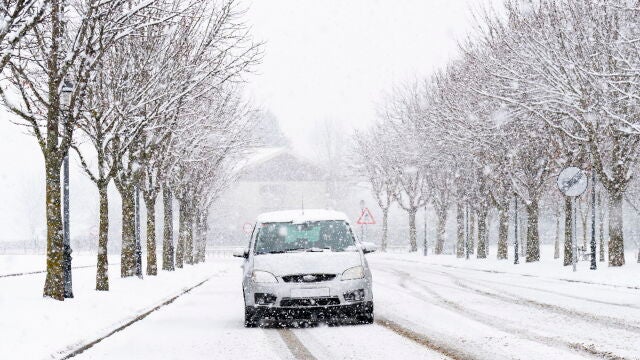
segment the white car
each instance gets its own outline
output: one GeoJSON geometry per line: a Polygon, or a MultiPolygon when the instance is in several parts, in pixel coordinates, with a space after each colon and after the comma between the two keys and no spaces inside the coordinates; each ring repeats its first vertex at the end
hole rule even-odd
{"type": "Polygon", "coordinates": [[[360,243],[356,238],[344,213],[325,210],[298,210],[266,213],[259,216],[253,230],[248,248],[236,251],[233,256],[244,257],[243,291],[245,306],[245,327],[259,326],[262,320],[272,320],[278,323],[297,321],[318,321],[337,322],[347,320],[354,320],[359,323],[373,323],[372,277],[364,254],[375,251],[375,244],[360,243]]]}

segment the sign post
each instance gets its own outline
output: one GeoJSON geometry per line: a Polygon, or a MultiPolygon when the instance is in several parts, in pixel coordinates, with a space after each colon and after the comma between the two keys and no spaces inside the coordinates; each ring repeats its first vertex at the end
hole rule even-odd
{"type": "Polygon", "coordinates": [[[514,264],[519,264],[519,254],[518,243],[519,245],[518,236],[518,225],[519,227],[518,218],[518,205],[517,194],[515,194],[514,201],[514,264]]]}
{"type": "Polygon", "coordinates": [[[427,204],[425,204],[424,207],[424,239],[423,256],[427,256],[428,251],[427,234],[427,204]]]}
{"type": "Polygon", "coordinates": [[[597,270],[596,255],[596,187],[596,177],[595,170],[592,166],[591,172],[592,170],[591,193],[592,206],[591,229],[591,242],[590,246],[591,250],[591,263],[590,270],[597,270]]]}
{"type": "Polygon", "coordinates": [[[359,225],[361,225],[362,231],[361,241],[365,241],[365,234],[364,230],[366,225],[372,225],[376,224],[376,222],[372,214],[368,208],[364,207],[363,207],[360,215],[356,223],[359,225]]]}
{"type": "Polygon", "coordinates": [[[253,224],[249,222],[245,222],[242,227],[243,232],[247,235],[251,235],[252,231],[253,233],[253,229],[254,225],[253,224]]]}
{"type": "Polygon", "coordinates": [[[576,272],[577,254],[577,243],[576,232],[577,228],[576,223],[576,198],[582,195],[588,187],[588,176],[584,171],[576,167],[567,167],[559,175],[557,179],[557,185],[559,189],[564,195],[572,198],[573,207],[572,208],[573,227],[572,232],[572,263],[573,271],[576,272]]]}

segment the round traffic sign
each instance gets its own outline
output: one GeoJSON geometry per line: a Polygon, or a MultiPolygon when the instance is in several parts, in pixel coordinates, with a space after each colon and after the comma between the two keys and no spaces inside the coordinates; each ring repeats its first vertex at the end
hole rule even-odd
{"type": "Polygon", "coordinates": [[[576,167],[568,167],[563,170],[558,176],[557,181],[557,185],[560,191],[566,196],[573,197],[577,197],[583,194],[587,188],[588,182],[588,177],[585,171],[576,167]]]}

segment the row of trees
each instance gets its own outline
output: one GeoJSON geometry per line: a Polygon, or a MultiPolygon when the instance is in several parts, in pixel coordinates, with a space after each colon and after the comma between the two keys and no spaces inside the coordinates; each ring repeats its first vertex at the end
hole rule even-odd
{"type": "Polygon", "coordinates": [[[164,205],[163,269],[169,270],[203,260],[208,208],[229,182],[233,162],[251,142],[252,117],[249,107],[240,97],[241,78],[261,59],[261,45],[252,41],[247,27],[242,21],[243,12],[233,0],[204,2],[193,0],[85,0],[75,1],[53,0],[29,1],[5,1],[2,10],[9,21],[2,29],[14,26],[4,38],[1,33],[3,83],[0,92],[4,105],[37,140],[45,159],[47,223],[47,275],[43,295],[63,300],[63,242],[60,176],[61,163],[71,150],[75,151],[87,176],[94,182],[99,194],[99,245],[96,290],[109,290],[107,251],[109,219],[107,190],[112,180],[122,199],[122,236],[121,277],[133,276],[135,271],[135,195],[140,191],[147,211],[147,275],[157,275],[155,227],[156,223],[155,205],[161,193],[164,205]],[[180,231],[174,257],[172,204],[174,197],[179,203],[180,231]]]}
{"type": "MultiPolygon", "coordinates": [[[[595,172],[599,183],[608,196],[608,261],[610,266],[624,266],[623,202],[636,170],[640,144],[640,10],[636,1],[618,0],[579,1],[555,0],[506,0],[501,11],[486,10],[479,14],[474,34],[461,43],[462,56],[428,78],[395,88],[381,108],[379,123],[367,133],[357,134],[356,149],[364,165],[358,169],[371,181],[373,191],[386,218],[390,203],[396,201],[409,214],[411,250],[416,251],[415,212],[426,203],[432,204],[437,215],[437,236],[435,252],[440,254],[444,240],[444,228],[450,208],[456,207],[457,231],[456,253],[461,257],[464,252],[464,208],[470,206],[478,223],[477,257],[486,258],[487,216],[491,210],[497,211],[499,224],[498,259],[506,259],[509,210],[515,196],[523,205],[526,215],[526,262],[538,261],[540,257],[539,217],[543,198],[551,199],[548,203],[563,203],[555,187],[555,179],[562,167],[575,166],[595,172]]],[[[563,211],[553,211],[565,219],[564,265],[571,263],[571,200],[566,198],[563,211]]]]}

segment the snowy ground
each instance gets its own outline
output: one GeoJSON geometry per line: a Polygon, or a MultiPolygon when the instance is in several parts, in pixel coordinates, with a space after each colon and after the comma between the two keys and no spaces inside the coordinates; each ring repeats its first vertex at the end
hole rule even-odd
{"type": "MultiPolygon", "coordinates": [[[[118,266],[111,268],[112,290],[109,294],[93,292],[94,268],[74,269],[75,298],[61,303],[42,299],[40,295],[44,274],[0,277],[0,358],[31,359],[59,359],[100,338],[195,285],[202,284],[129,326],[114,333],[78,355],[73,359],[290,359],[294,358],[323,359],[387,359],[391,358],[420,359],[579,359],[583,358],[640,359],[640,265],[630,261],[622,270],[603,267],[595,272],[587,270],[587,263],[581,263],[576,274],[550,260],[537,264],[513,264],[490,259],[465,261],[449,256],[429,256],[390,254],[367,254],[373,272],[376,325],[328,327],[324,325],[301,329],[245,329],[242,324],[243,314],[240,284],[240,260],[227,257],[214,257],[204,264],[144,280],[118,278],[118,266]]],[[[1,274],[33,267],[14,257],[12,267],[0,255],[1,274]]]]}

